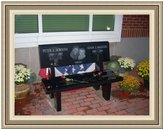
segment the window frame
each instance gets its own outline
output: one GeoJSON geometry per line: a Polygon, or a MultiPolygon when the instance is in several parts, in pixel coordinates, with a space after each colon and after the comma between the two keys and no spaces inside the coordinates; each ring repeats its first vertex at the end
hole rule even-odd
{"type": "Polygon", "coordinates": [[[116,42],[120,42],[121,38],[122,22],[123,15],[115,15],[114,31],[92,31],[93,14],[89,14],[89,31],[85,31],[67,32],[43,32],[42,21],[42,14],[38,14],[38,26],[39,32],[37,33],[33,33],[15,34],[15,48],[30,47],[37,47],[38,45],[45,44],[65,43],[82,42],[102,41],[116,42]]]}

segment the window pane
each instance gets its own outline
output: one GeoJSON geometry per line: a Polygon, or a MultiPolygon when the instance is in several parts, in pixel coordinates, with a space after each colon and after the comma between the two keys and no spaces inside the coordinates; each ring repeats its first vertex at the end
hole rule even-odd
{"type": "Polygon", "coordinates": [[[60,32],[77,31],[88,31],[89,29],[89,15],[44,15],[42,16],[43,22],[43,32],[60,32]]]}
{"type": "Polygon", "coordinates": [[[38,15],[15,15],[15,33],[37,33],[38,31],[38,15]]]}
{"type": "Polygon", "coordinates": [[[93,15],[93,25],[92,30],[95,31],[114,31],[115,16],[113,15],[93,15]]]}

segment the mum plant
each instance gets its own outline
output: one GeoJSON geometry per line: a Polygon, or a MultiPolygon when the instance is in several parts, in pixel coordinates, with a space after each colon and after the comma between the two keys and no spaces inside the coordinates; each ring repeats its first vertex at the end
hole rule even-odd
{"type": "Polygon", "coordinates": [[[131,92],[129,93],[134,93],[138,91],[140,87],[141,84],[140,84],[139,80],[135,77],[131,75],[127,75],[129,76],[126,76],[122,79],[124,80],[120,82],[119,86],[121,90],[131,92]]]}
{"type": "Polygon", "coordinates": [[[27,84],[30,78],[31,72],[32,74],[31,70],[26,67],[26,65],[20,64],[16,64],[15,67],[15,83],[16,85],[23,84],[27,84]]]}
{"type": "Polygon", "coordinates": [[[135,67],[136,63],[135,62],[132,58],[126,57],[122,57],[118,59],[119,64],[121,68],[125,69],[126,71],[130,71],[131,70],[135,67]]]}
{"type": "Polygon", "coordinates": [[[137,66],[138,75],[144,79],[147,80],[149,79],[149,60],[144,60],[140,62],[137,66]]]}

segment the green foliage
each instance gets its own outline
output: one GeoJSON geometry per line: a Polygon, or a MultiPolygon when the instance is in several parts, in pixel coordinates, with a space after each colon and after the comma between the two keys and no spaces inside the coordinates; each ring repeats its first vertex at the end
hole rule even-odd
{"type": "Polygon", "coordinates": [[[134,93],[138,91],[140,87],[140,83],[138,79],[135,77],[131,75],[127,75],[129,76],[125,76],[123,80],[123,81],[120,82],[119,86],[121,90],[128,91],[134,93]]]}
{"type": "Polygon", "coordinates": [[[35,82],[37,77],[35,73],[33,73],[35,72],[31,73],[30,78],[28,82],[28,83],[32,83],[35,82]]]}
{"type": "Polygon", "coordinates": [[[118,62],[119,61],[109,61],[106,66],[106,67],[108,70],[112,70],[113,72],[117,72],[120,66],[118,62]]]}
{"type": "Polygon", "coordinates": [[[138,75],[146,80],[150,79],[149,78],[149,60],[144,60],[140,62],[137,66],[138,75]]]}

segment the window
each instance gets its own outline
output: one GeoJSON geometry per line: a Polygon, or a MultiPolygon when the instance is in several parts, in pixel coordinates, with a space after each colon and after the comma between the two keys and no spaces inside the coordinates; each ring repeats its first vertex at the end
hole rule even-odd
{"type": "Polygon", "coordinates": [[[22,14],[24,15],[15,15],[15,46],[16,48],[23,47],[35,47],[41,44],[45,44],[66,43],[82,42],[97,41],[120,42],[121,38],[122,22],[122,15],[93,14],[50,14],[26,15],[22,14]]]}
{"type": "Polygon", "coordinates": [[[37,33],[38,31],[38,15],[15,15],[15,33],[37,33]]]}
{"type": "Polygon", "coordinates": [[[114,27],[115,17],[114,15],[93,15],[93,23],[92,30],[95,31],[114,31],[114,27]]]}
{"type": "Polygon", "coordinates": [[[89,15],[42,15],[43,25],[43,32],[65,32],[82,31],[88,31],[89,27],[89,15]]]}

